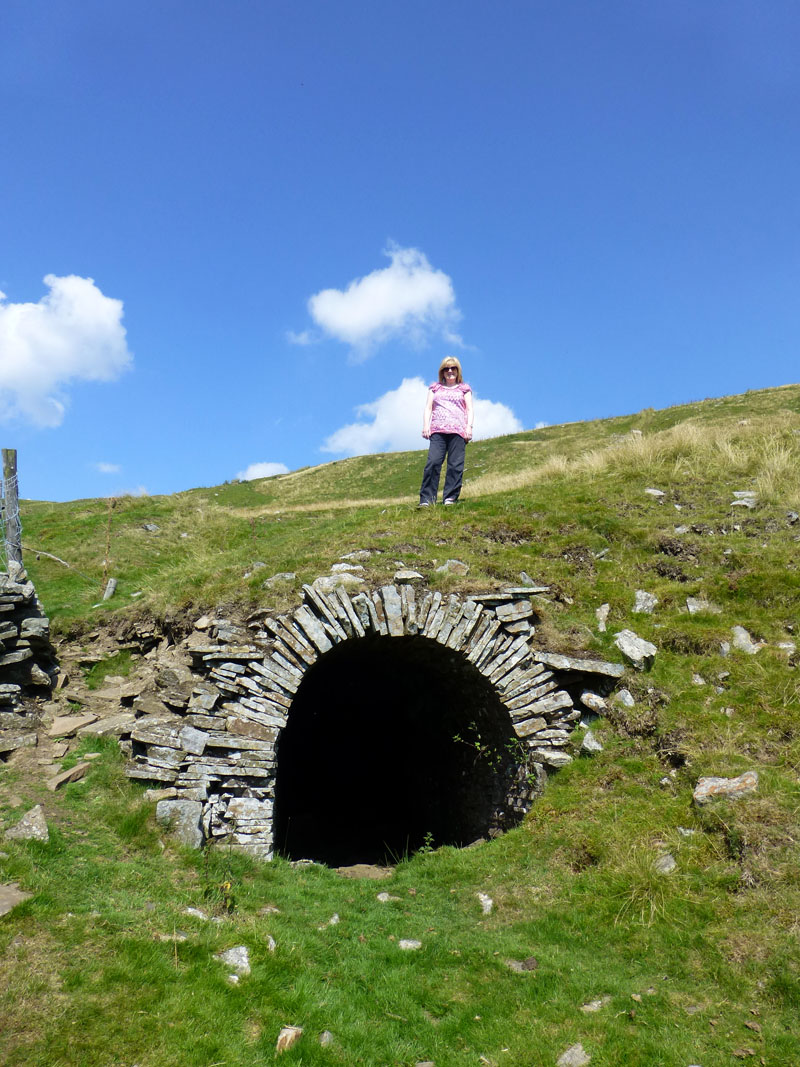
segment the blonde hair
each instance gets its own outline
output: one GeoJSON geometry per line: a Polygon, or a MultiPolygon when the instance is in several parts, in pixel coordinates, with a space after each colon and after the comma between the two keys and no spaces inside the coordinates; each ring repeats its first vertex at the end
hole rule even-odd
{"type": "Polygon", "coordinates": [[[462,368],[458,359],[449,355],[443,359],[440,365],[438,373],[438,381],[444,385],[444,372],[445,368],[450,368],[455,367],[457,371],[456,383],[459,384],[463,382],[462,368]]]}

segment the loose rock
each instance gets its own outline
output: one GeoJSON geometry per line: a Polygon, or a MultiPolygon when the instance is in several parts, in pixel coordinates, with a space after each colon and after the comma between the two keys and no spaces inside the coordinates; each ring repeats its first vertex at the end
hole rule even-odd
{"type": "Polygon", "coordinates": [[[242,976],[248,976],[251,972],[249,957],[249,952],[246,946],[237,946],[216,954],[214,958],[232,968],[237,975],[242,976]]]}
{"type": "Polygon", "coordinates": [[[754,655],[763,647],[763,643],[753,641],[752,637],[744,627],[735,625],[732,629],[733,638],[732,643],[733,647],[747,654],[754,655]]]}
{"type": "Polygon", "coordinates": [[[49,830],[41,806],[37,805],[27,812],[17,824],[5,833],[5,838],[13,840],[37,840],[43,842],[49,841],[49,830]]]}
{"type": "Polygon", "coordinates": [[[585,1067],[589,1063],[591,1058],[584,1049],[581,1043],[577,1043],[568,1048],[557,1060],[557,1067],[585,1067]]]}
{"type": "Polygon", "coordinates": [[[719,799],[740,799],[754,793],[758,786],[758,774],[754,771],[748,771],[735,778],[709,777],[703,777],[699,779],[693,793],[693,801],[699,806],[705,806],[719,799]]]}
{"type": "Polygon", "coordinates": [[[649,670],[652,665],[657,649],[655,645],[637,636],[633,631],[625,629],[617,634],[614,642],[620,651],[636,670],[649,670]]]}
{"type": "Polygon", "coordinates": [[[633,613],[652,614],[659,601],[657,597],[653,594],[642,590],[636,590],[633,613]]]}
{"type": "Polygon", "coordinates": [[[276,1044],[276,1053],[282,1053],[292,1048],[298,1042],[302,1035],[303,1031],[303,1027],[289,1026],[281,1028],[276,1044]]]}

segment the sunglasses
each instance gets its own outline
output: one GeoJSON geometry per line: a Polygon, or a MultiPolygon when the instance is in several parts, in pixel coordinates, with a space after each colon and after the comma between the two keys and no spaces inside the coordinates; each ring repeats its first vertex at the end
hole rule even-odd
{"type": "Polygon", "coordinates": [[[458,373],[456,368],[445,368],[444,370],[444,374],[453,374],[457,375],[457,373],[458,373]]]}

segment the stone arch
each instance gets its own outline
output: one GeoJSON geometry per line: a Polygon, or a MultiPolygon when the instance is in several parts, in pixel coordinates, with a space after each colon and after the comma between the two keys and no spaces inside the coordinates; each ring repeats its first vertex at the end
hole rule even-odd
{"type": "MultiPolygon", "coordinates": [[[[262,611],[250,617],[248,634],[228,625],[218,625],[212,639],[201,633],[188,642],[200,677],[184,717],[165,723],[138,722],[131,735],[133,764],[130,776],[172,785],[175,799],[195,804],[206,838],[228,839],[255,855],[271,858],[274,846],[274,802],[281,737],[304,679],[329,652],[348,642],[424,638],[470,666],[490,686],[529,762],[539,773],[570,761],[564,750],[581,711],[574,705],[588,676],[606,685],[622,673],[622,666],[560,656],[534,648],[535,610],[530,596],[542,589],[510,588],[503,591],[463,595],[419,590],[399,582],[351,596],[343,586],[326,592],[305,584],[301,604],[282,616],[262,611]]],[[[533,792],[520,784],[507,798],[517,815],[528,809],[533,792]]]]}

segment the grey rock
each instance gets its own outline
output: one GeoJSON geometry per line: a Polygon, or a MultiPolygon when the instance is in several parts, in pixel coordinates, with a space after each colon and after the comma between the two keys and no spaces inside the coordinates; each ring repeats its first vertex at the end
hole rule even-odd
{"type": "Polygon", "coordinates": [[[330,593],[340,588],[347,590],[356,590],[364,584],[364,580],[349,572],[345,572],[324,576],[317,577],[312,583],[312,587],[316,590],[323,593],[330,593]]]}
{"type": "Polygon", "coordinates": [[[20,890],[17,882],[15,882],[6,884],[0,885],[0,917],[5,915],[18,905],[31,898],[32,894],[20,890]]]}
{"type": "Polygon", "coordinates": [[[424,581],[424,576],[420,573],[411,569],[404,568],[397,571],[394,575],[394,582],[402,584],[408,584],[416,582],[424,581]]]}
{"type": "Polygon", "coordinates": [[[331,566],[331,574],[341,573],[364,574],[365,569],[362,565],[354,563],[336,563],[331,566]]]}
{"type": "Polygon", "coordinates": [[[49,831],[41,805],[36,805],[27,812],[17,824],[5,833],[5,838],[13,840],[37,840],[43,842],[49,841],[49,831]]]}
{"type": "Polygon", "coordinates": [[[54,792],[66,784],[80,780],[84,777],[91,765],[89,761],[76,764],[71,768],[60,773],[49,779],[46,784],[48,789],[54,792]]]}
{"type": "Polygon", "coordinates": [[[557,1067],[586,1067],[590,1062],[591,1057],[585,1051],[581,1043],[576,1043],[565,1050],[556,1062],[557,1067]]]}
{"type": "Polygon", "coordinates": [[[674,858],[671,854],[667,853],[658,857],[653,864],[653,868],[656,873],[663,875],[667,875],[671,873],[677,868],[677,864],[674,858]]]}
{"type": "Polygon", "coordinates": [[[754,655],[763,647],[763,643],[753,641],[752,637],[744,627],[735,625],[732,629],[732,644],[734,648],[747,654],[754,655]]]}
{"type": "Polygon", "coordinates": [[[635,707],[635,700],[630,692],[626,687],[616,692],[613,698],[614,702],[624,707],[635,707]]]}
{"type": "Polygon", "coordinates": [[[580,750],[582,754],[589,755],[593,755],[603,751],[603,746],[588,728],[581,744],[580,750]]]}
{"type": "Polygon", "coordinates": [[[323,1047],[328,1047],[332,1045],[335,1039],[333,1033],[327,1029],[321,1032],[319,1039],[319,1044],[323,1047]]]}
{"type": "Polygon", "coordinates": [[[610,609],[609,603],[605,603],[596,609],[595,614],[597,619],[599,632],[605,632],[607,628],[607,621],[610,609]]]}
{"type": "Polygon", "coordinates": [[[236,974],[243,977],[248,976],[251,972],[249,957],[249,952],[246,946],[240,945],[221,952],[216,954],[214,958],[233,969],[236,974]]]}
{"type": "Polygon", "coordinates": [[[203,805],[198,801],[178,799],[160,800],[156,807],[156,820],[159,825],[168,830],[179,843],[198,850],[203,844],[203,835],[201,823],[203,805]]]}
{"type": "Polygon", "coordinates": [[[633,612],[643,614],[652,614],[659,601],[657,597],[653,594],[642,590],[636,590],[633,612]]]}
{"type": "Polygon", "coordinates": [[[185,752],[197,755],[203,755],[210,736],[205,732],[190,726],[186,726],[178,733],[178,738],[181,747],[185,752]]]}
{"type": "Polygon", "coordinates": [[[581,694],[580,699],[581,703],[587,708],[597,714],[604,714],[608,709],[607,701],[601,696],[589,690],[584,690],[581,694]]]}
{"type": "Polygon", "coordinates": [[[365,562],[370,559],[373,554],[372,550],[361,549],[342,555],[339,559],[346,560],[353,560],[361,562],[365,562]]]}
{"type": "Polygon", "coordinates": [[[296,573],[292,572],[279,572],[264,581],[263,585],[266,589],[277,584],[293,582],[297,577],[296,573]]]}
{"type": "Polygon", "coordinates": [[[96,714],[88,712],[80,715],[66,716],[60,716],[55,719],[48,730],[48,736],[52,738],[61,737],[70,737],[75,735],[80,729],[96,722],[98,718],[96,714]]]}
{"type": "Polygon", "coordinates": [[[655,488],[646,488],[644,491],[646,494],[658,499],[665,497],[665,492],[655,488]]]}
{"type": "Polygon", "coordinates": [[[686,606],[689,614],[693,615],[703,613],[716,614],[720,614],[722,610],[719,606],[709,601],[703,597],[693,598],[695,597],[686,597],[686,606]]]}
{"type": "Polygon", "coordinates": [[[617,634],[614,641],[615,645],[636,670],[648,670],[652,665],[657,649],[655,645],[637,636],[633,631],[626,629],[617,634]]]}
{"type": "Polygon", "coordinates": [[[588,1014],[597,1012],[611,1002],[611,997],[607,995],[591,1001],[581,1006],[581,1011],[588,1014]]]}
{"type": "Polygon", "coordinates": [[[448,559],[444,564],[436,568],[436,571],[440,573],[448,573],[463,576],[467,575],[469,571],[469,565],[457,559],[448,559]]]}
{"type": "Polygon", "coordinates": [[[414,951],[420,949],[422,946],[422,942],[415,939],[401,939],[397,944],[400,949],[406,951],[414,951]]]}
{"type": "Polygon", "coordinates": [[[693,802],[699,806],[706,806],[720,799],[740,799],[754,793],[757,789],[759,779],[756,771],[748,771],[735,778],[709,777],[701,777],[698,781],[693,793],[693,802]]]}

